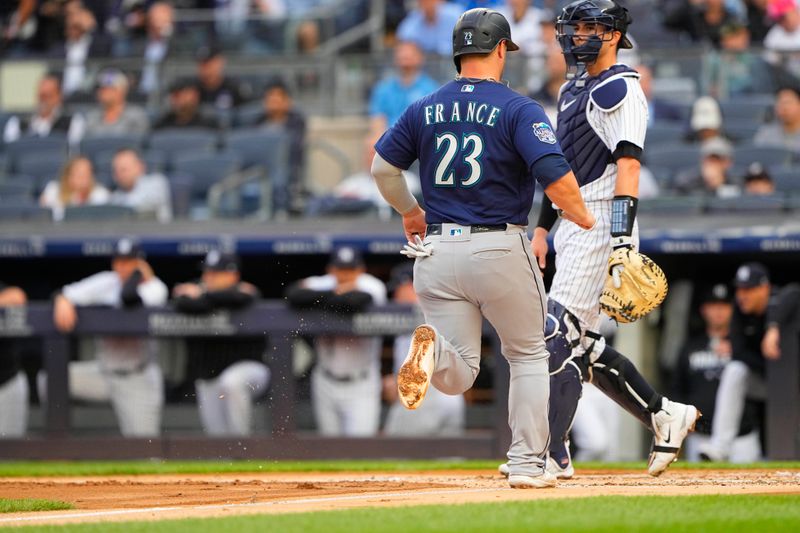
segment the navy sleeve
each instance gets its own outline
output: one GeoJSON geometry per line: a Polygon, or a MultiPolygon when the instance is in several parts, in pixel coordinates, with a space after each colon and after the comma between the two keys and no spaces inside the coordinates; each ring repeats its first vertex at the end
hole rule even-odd
{"type": "Polygon", "coordinates": [[[516,110],[514,121],[514,132],[513,139],[514,145],[524,160],[532,176],[536,178],[542,186],[546,187],[570,170],[567,164],[565,171],[557,176],[553,176],[553,169],[549,164],[539,169],[535,168],[537,161],[548,155],[558,155],[563,159],[563,154],[553,129],[541,106],[532,101],[528,100],[516,110]],[[546,176],[543,172],[547,172],[546,176]]]}
{"type": "Polygon", "coordinates": [[[414,120],[416,105],[410,105],[394,125],[389,128],[381,137],[375,145],[376,152],[387,162],[401,169],[406,170],[412,165],[417,158],[416,127],[420,125],[414,120]]]}

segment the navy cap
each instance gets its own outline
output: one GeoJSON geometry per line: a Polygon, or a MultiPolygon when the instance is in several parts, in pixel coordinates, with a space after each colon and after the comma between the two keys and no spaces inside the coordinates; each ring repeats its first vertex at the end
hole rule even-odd
{"type": "Polygon", "coordinates": [[[735,280],[735,284],[737,288],[751,288],[760,286],[769,283],[769,274],[767,269],[763,264],[756,262],[750,262],[739,267],[736,273],[735,280]]]}
{"type": "Polygon", "coordinates": [[[203,269],[209,271],[222,272],[226,271],[231,272],[239,272],[239,259],[235,254],[222,252],[218,250],[210,250],[207,254],[203,262],[203,269]]]}
{"type": "Polygon", "coordinates": [[[357,268],[364,265],[362,254],[355,248],[348,246],[343,246],[334,250],[329,261],[329,265],[338,268],[357,268]]]}
{"type": "Polygon", "coordinates": [[[722,283],[714,285],[706,290],[703,295],[701,302],[702,304],[711,303],[731,303],[732,300],[730,291],[727,285],[722,283]]]}
{"type": "Polygon", "coordinates": [[[195,54],[195,59],[199,62],[205,62],[210,60],[217,56],[222,55],[222,49],[217,43],[212,43],[212,44],[203,46],[198,49],[195,54]]]}
{"type": "Polygon", "coordinates": [[[126,237],[121,239],[115,244],[113,256],[116,258],[144,258],[144,253],[139,243],[134,239],[126,237]]]}
{"type": "Polygon", "coordinates": [[[393,267],[390,273],[390,278],[387,284],[387,289],[392,292],[402,285],[413,282],[413,270],[414,262],[404,262],[394,267],[393,267]]]}

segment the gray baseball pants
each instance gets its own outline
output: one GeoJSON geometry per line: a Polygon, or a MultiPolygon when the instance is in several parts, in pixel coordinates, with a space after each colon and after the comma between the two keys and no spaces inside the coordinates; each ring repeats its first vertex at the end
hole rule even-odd
{"type": "Polygon", "coordinates": [[[545,290],[524,227],[509,225],[506,231],[471,233],[469,226],[442,224],[442,235],[428,235],[425,240],[433,245],[434,255],[415,260],[414,284],[426,321],[437,329],[437,354],[432,384],[445,394],[461,394],[471,387],[480,369],[482,317],[486,318],[495,329],[501,341],[502,351],[510,365],[510,386],[508,404],[512,442],[507,456],[511,474],[538,476],[543,473],[549,441],[548,409],[549,387],[548,353],[544,342],[544,322],[546,314],[545,290]]]}

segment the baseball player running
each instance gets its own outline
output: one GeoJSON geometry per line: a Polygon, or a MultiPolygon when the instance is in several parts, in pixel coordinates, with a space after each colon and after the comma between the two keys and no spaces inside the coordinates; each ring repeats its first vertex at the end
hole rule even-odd
{"type": "Polygon", "coordinates": [[[544,335],[545,307],[544,287],[527,239],[526,227],[536,180],[576,227],[590,228],[596,223],[581,198],[578,186],[541,106],[509,89],[501,80],[508,53],[519,48],[511,39],[508,21],[496,11],[475,8],[461,15],[453,30],[454,60],[459,76],[435,92],[413,103],[377,143],[372,172],[382,196],[403,216],[404,230],[409,241],[404,254],[415,258],[414,285],[427,323],[416,328],[407,357],[398,374],[399,399],[409,410],[420,406],[430,383],[446,394],[461,394],[471,387],[479,370],[482,316],[487,318],[497,332],[510,367],[509,418],[513,443],[508,453],[509,483],[514,488],[554,487],[556,480],[544,467],[550,434],[547,419],[549,383],[544,335]],[[400,173],[418,159],[420,163],[421,184],[427,212],[420,208],[400,173]]]}
{"type": "MultiPolygon", "coordinates": [[[[617,49],[632,47],[625,33],[632,19],[626,9],[611,0],[577,0],[565,6],[557,20],[557,36],[567,63],[569,81],[562,87],[558,104],[558,136],[565,155],[576,175],[584,199],[597,218],[597,225],[587,232],[568,220],[562,221],[555,234],[556,270],[549,296],[546,336],[550,357],[551,387],[549,419],[552,436],[548,469],[559,478],[570,478],[573,473],[567,438],[581,394],[582,380],[588,380],[641,421],[655,436],[648,469],[651,475],[658,476],[676,459],[684,438],[692,430],[701,413],[693,406],[672,402],[655,391],[627,358],[609,346],[598,332],[600,317],[599,299],[608,275],[620,276],[615,265],[609,273],[608,262],[613,250],[622,248],[625,253],[633,253],[638,244],[636,216],[640,163],[647,122],[647,104],[639,83],[639,74],[626,65],[617,63],[617,49]]],[[[540,267],[544,269],[547,246],[546,238],[557,217],[553,207],[545,203],[534,233],[532,247],[540,267]]]]}

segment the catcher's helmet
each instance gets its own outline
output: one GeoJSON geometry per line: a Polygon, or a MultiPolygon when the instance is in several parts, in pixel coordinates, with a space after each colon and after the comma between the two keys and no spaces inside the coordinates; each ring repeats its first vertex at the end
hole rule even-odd
{"type": "Polygon", "coordinates": [[[602,45],[603,41],[610,39],[611,32],[616,31],[621,32],[622,36],[619,42],[619,48],[627,49],[632,48],[632,44],[626,35],[627,29],[632,19],[627,9],[613,0],[576,0],[563,8],[556,22],[557,38],[567,61],[568,65],[574,65],[578,63],[589,64],[595,61],[602,45]],[[575,44],[573,38],[575,34],[575,27],[578,22],[595,22],[605,26],[610,30],[600,34],[589,37],[580,44],[575,44]]]}
{"type": "Polygon", "coordinates": [[[458,20],[453,30],[453,57],[458,72],[460,72],[460,56],[470,54],[487,54],[493,51],[497,44],[505,39],[509,51],[519,50],[518,46],[511,39],[511,33],[509,24],[505,17],[495,10],[483,8],[476,8],[464,12],[458,20]]]}

